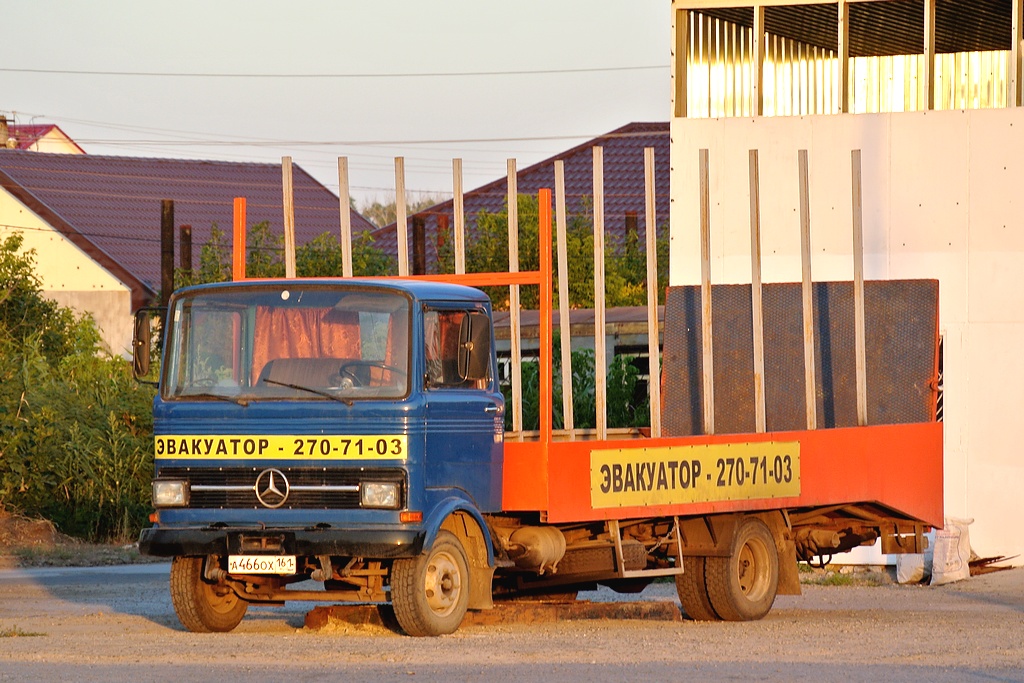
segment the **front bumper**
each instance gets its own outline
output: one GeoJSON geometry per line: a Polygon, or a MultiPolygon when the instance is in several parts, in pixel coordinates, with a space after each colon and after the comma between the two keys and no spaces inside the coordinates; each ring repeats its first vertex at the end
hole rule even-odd
{"type": "Polygon", "coordinates": [[[373,559],[388,559],[418,556],[422,551],[425,532],[413,529],[369,530],[302,528],[243,528],[239,527],[221,528],[178,528],[154,527],[141,531],[139,546],[141,554],[161,557],[242,554],[262,540],[277,553],[301,556],[327,555],[373,559]]]}

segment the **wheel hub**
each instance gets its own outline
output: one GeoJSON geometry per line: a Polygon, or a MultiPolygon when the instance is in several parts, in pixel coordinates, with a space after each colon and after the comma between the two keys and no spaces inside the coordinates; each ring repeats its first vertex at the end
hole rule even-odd
{"type": "Polygon", "coordinates": [[[441,552],[434,556],[426,567],[425,584],[425,593],[429,607],[440,616],[445,616],[454,610],[458,603],[461,592],[461,578],[458,565],[450,554],[441,552]]]}

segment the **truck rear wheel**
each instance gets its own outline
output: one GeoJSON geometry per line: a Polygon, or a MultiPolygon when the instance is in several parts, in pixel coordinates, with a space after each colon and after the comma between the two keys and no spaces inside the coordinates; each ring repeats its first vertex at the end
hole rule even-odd
{"type": "Polygon", "coordinates": [[[696,621],[715,621],[720,620],[711,603],[706,583],[705,572],[705,557],[689,556],[683,558],[684,574],[674,576],[681,607],[688,617],[696,621]]]}
{"type": "Polygon", "coordinates": [[[705,561],[706,581],[708,596],[715,612],[721,618],[728,621],[747,621],[760,619],[768,613],[772,606],[777,593],[779,576],[779,563],[777,549],[771,532],[761,519],[750,517],[741,521],[736,530],[729,557],[708,557],[705,561]]]}
{"type": "Polygon", "coordinates": [[[396,617],[403,630],[410,636],[435,636],[453,633],[460,625],[467,610],[469,599],[469,566],[463,547],[457,536],[443,529],[438,534],[431,549],[419,557],[394,560],[391,572],[392,602],[396,617]]]}
{"type": "Polygon", "coordinates": [[[172,602],[176,613],[182,625],[190,632],[227,632],[233,630],[240,622],[248,609],[248,602],[239,598],[228,586],[210,583],[205,580],[203,570],[204,557],[188,556],[178,556],[173,558],[170,573],[170,587],[172,602]]]}

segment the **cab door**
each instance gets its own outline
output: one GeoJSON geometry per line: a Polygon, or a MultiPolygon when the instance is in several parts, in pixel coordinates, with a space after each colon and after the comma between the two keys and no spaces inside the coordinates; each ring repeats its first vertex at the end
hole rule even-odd
{"type": "Polygon", "coordinates": [[[494,341],[489,312],[482,306],[432,304],[425,307],[423,312],[424,368],[423,385],[426,407],[426,428],[424,474],[427,489],[441,495],[467,495],[481,511],[498,511],[501,503],[504,401],[497,384],[492,350],[494,341]]]}

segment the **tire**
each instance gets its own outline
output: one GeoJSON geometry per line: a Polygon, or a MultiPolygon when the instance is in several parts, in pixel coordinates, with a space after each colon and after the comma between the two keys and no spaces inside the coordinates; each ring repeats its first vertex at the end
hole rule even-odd
{"type": "Polygon", "coordinates": [[[409,636],[438,636],[452,633],[457,630],[467,611],[470,587],[469,566],[463,546],[456,536],[442,529],[438,534],[431,549],[426,553],[417,557],[394,560],[391,572],[392,604],[399,624],[409,636]]]}
{"type": "Polygon", "coordinates": [[[705,579],[705,567],[706,559],[702,557],[693,557],[687,556],[683,558],[684,568],[684,574],[674,576],[678,595],[683,610],[690,619],[697,621],[716,621],[720,620],[711,603],[705,579]]]}
{"type": "Polygon", "coordinates": [[[210,583],[205,580],[203,570],[204,558],[195,556],[178,556],[173,558],[170,574],[170,587],[172,602],[176,613],[181,623],[188,631],[202,633],[231,631],[238,625],[246,613],[248,606],[248,602],[239,598],[229,587],[210,583]]]}
{"type": "Polygon", "coordinates": [[[706,583],[711,604],[720,618],[729,621],[749,621],[763,618],[770,610],[777,594],[779,575],[779,562],[775,542],[770,530],[760,519],[749,517],[740,522],[733,540],[730,557],[707,557],[705,563],[706,583]]]}

